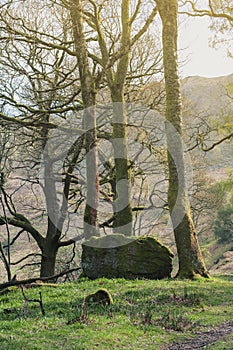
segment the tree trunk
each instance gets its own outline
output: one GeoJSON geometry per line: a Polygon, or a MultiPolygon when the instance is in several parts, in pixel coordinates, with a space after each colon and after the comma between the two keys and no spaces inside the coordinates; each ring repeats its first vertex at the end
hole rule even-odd
{"type": "Polygon", "coordinates": [[[87,186],[86,203],[84,215],[84,233],[86,240],[94,236],[98,235],[97,227],[97,215],[99,187],[98,168],[98,154],[97,143],[96,126],[95,109],[94,105],[85,111],[84,121],[86,133],[85,134],[86,163],[86,176],[87,186]]]}
{"type": "Polygon", "coordinates": [[[55,274],[55,270],[56,258],[59,247],[58,243],[51,239],[50,240],[46,239],[44,242],[43,247],[41,247],[42,256],[41,261],[40,277],[47,277],[52,276],[55,274]]]}
{"type": "Polygon", "coordinates": [[[57,229],[55,225],[51,222],[50,217],[48,220],[48,228],[47,232],[46,239],[45,238],[40,246],[40,247],[42,255],[41,259],[40,276],[41,277],[46,277],[53,276],[55,273],[55,269],[57,253],[59,248],[59,238],[57,234],[57,229]]]}
{"type": "MultiPolygon", "coordinates": [[[[133,218],[130,197],[130,185],[129,166],[127,150],[127,137],[126,130],[127,120],[125,110],[124,92],[130,56],[130,52],[132,47],[143,35],[147,30],[152,22],[157,12],[156,5],[152,10],[146,21],[133,37],[131,31],[133,24],[140,12],[141,1],[137,1],[137,7],[133,2],[131,7],[131,0],[121,0],[121,14],[120,18],[121,22],[120,43],[112,41],[105,37],[105,30],[102,26],[102,20],[100,14],[101,10],[101,6],[96,5],[94,20],[94,25],[97,32],[103,70],[106,77],[108,86],[111,91],[111,95],[113,106],[113,143],[117,185],[116,192],[116,197],[113,206],[115,220],[113,224],[115,232],[120,232],[126,235],[132,235],[132,220],[133,218]]],[[[92,5],[96,2],[92,1],[92,5]]]]}
{"type": "Polygon", "coordinates": [[[81,86],[82,97],[84,108],[84,129],[86,130],[85,137],[86,159],[86,169],[87,187],[86,204],[84,216],[84,234],[86,239],[98,234],[96,226],[97,224],[97,211],[99,191],[98,168],[98,156],[97,145],[96,124],[95,107],[96,99],[95,80],[91,73],[88,60],[88,55],[83,22],[83,17],[82,0],[72,0],[70,10],[73,29],[74,40],[76,51],[76,55],[78,63],[81,86]]]}
{"type": "Polygon", "coordinates": [[[116,190],[115,207],[115,211],[114,215],[115,219],[113,227],[114,231],[121,233],[128,236],[132,235],[132,213],[130,189],[130,175],[129,166],[127,145],[126,124],[126,113],[124,104],[123,91],[112,90],[113,112],[113,140],[114,156],[116,176],[116,190]]]}
{"type": "Polygon", "coordinates": [[[163,53],[165,80],[166,96],[166,118],[168,122],[166,127],[168,152],[169,179],[168,198],[168,203],[173,226],[178,255],[179,261],[179,270],[177,276],[183,278],[193,278],[196,274],[205,277],[209,276],[204,263],[198,242],[193,222],[191,215],[185,180],[185,166],[184,153],[181,139],[182,135],[181,124],[181,108],[180,87],[178,74],[177,51],[177,30],[178,4],[178,0],[156,0],[160,16],[161,16],[163,28],[162,38],[163,42],[163,53]],[[170,126],[172,124],[177,132],[178,138],[170,126]]]}
{"type": "Polygon", "coordinates": [[[127,120],[125,108],[124,93],[124,87],[128,68],[130,48],[131,25],[130,20],[130,0],[122,0],[121,7],[121,18],[122,30],[121,43],[120,47],[125,53],[119,60],[114,78],[110,77],[109,84],[111,91],[111,95],[113,106],[113,137],[114,141],[113,145],[114,151],[114,157],[116,173],[116,200],[115,205],[116,209],[114,225],[114,231],[124,234],[128,236],[132,235],[132,209],[130,197],[130,181],[129,168],[127,144],[127,135],[126,130],[127,120]]]}

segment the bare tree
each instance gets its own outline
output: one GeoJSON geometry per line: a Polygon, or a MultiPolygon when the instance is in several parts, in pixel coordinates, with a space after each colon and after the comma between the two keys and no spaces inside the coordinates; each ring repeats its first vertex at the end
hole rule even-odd
{"type": "MultiPolygon", "coordinates": [[[[2,31],[1,36],[1,47],[3,54],[0,61],[3,71],[4,80],[1,85],[0,97],[1,105],[1,121],[18,127],[20,137],[18,141],[19,149],[13,159],[12,178],[17,178],[20,183],[18,189],[9,194],[10,188],[2,188],[5,194],[4,199],[7,210],[7,219],[1,216],[0,225],[10,225],[20,228],[20,233],[17,238],[24,232],[29,233],[35,240],[41,252],[41,276],[49,276],[54,274],[56,258],[59,248],[73,244],[76,239],[66,239],[63,231],[68,212],[69,195],[72,187],[72,175],[83,146],[83,137],[78,138],[68,153],[64,169],[62,184],[63,199],[59,207],[59,202],[54,173],[54,154],[49,154],[46,145],[51,136],[51,131],[56,129],[60,121],[66,119],[69,114],[79,110],[83,107],[80,96],[79,78],[76,73],[77,64],[75,58],[75,52],[68,48],[72,45],[72,40],[66,29],[69,19],[63,11],[50,11],[50,20],[45,16],[47,8],[36,3],[34,15],[27,12],[27,4],[22,3],[16,9],[13,2],[11,6],[3,7],[1,14],[2,31]],[[30,201],[25,206],[15,203],[15,198],[19,197],[23,185],[26,191],[30,191],[39,205],[40,199],[44,192],[45,207],[41,209],[30,201]],[[38,177],[38,170],[42,153],[44,153],[44,159],[42,192],[38,177]],[[52,20],[58,20],[55,27],[50,26],[52,20]],[[58,37],[54,34],[59,30],[63,34],[58,37]],[[24,210],[23,214],[18,210],[24,210]]],[[[22,200],[27,201],[27,197],[22,200]]]]}

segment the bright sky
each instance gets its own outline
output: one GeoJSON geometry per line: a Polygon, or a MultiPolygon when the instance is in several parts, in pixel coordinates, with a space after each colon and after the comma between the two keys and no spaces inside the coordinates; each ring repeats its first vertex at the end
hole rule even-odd
{"type": "Polygon", "coordinates": [[[231,74],[233,73],[233,59],[228,57],[225,48],[220,47],[217,49],[209,47],[209,41],[214,34],[208,29],[209,17],[197,18],[190,18],[181,24],[180,29],[179,46],[182,50],[179,54],[179,61],[184,61],[180,70],[182,78],[183,77],[194,75],[209,77],[213,77],[231,74]],[[188,55],[188,61],[186,58],[188,55]]]}

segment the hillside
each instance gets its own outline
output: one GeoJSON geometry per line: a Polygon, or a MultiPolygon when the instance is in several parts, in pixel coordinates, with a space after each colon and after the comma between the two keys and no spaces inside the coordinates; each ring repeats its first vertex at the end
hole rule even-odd
{"type": "MultiPolygon", "coordinates": [[[[230,98],[229,89],[232,89],[233,83],[233,75],[213,78],[205,78],[196,76],[186,78],[181,81],[181,88],[184,106],[187,110],[184,116],[184,123],[190,125],[198,127],[199,132],[205,135],[206,142],[206,146],[211,146],[213,142],[221,138],[221,135],[216,132],[209,136],[204,133],[208,130],[208,124],[219,130],[218,124],[223,123],[224,118],[228,118],[228,122],[233,121],[233,98],[230,98]]],[[[223,178],[226,167],[232,167],[233,145],[229,142],[225,142],[205,154],[209,172],[213,171],[212,178],[223,178]]]]}
{"type": "MultiPolygon", "coordinates": [[[[187,77],[181,81],[182,97],[189,113],[184,116],[184,120],[185,124],[196,126],[202,120],[203,125],[206,123],[211,125],[215,123],[215,127],[222,122],[223,118],[227,116],[232,126],[233,118],[233,98],[229,97],[228,89],[233,86],[233,74],[227,76],[211,78],[206,78],[197,76],[187,77]]],[[[226,170],[233,170],[233,145],[232,140],[223,143],[206,153],[195,150],[194,153],[196,157],[200,156],[199,167],[202,168],[213,183],[226,178],[227,174],[226,170]]],[[[221,245],[213,238],[211,242],[205,241],[205,237],[202,237],[203,250],[207,264],[212,274],[223,274],[232,273],[233,256],[232,251],[227,251],[232,248],[232,244],[226,245],[221,245]]],[[[222,135],[216,133],[212,136],[220,140],[222,135]]],[[[209,146],[214,142],[211,138],[206,144],[209,146]]],[[[207,127],[203,126],[201,130],[207,130],[207,127]]]]}
{"type": "Polygon", "coordinates": [[[181,81],[181,89],[183,97],[187,98],[197,113],[201,112],[205,112],[209,115],[214,115],[218,116],[223,111],[231,111],[232,113],[233,103],[229,105],[229,98],[227,94],[226,88],[233,83],[233,74],[227,76],[208,78],[196,76],[187,77],[181,81]]]}

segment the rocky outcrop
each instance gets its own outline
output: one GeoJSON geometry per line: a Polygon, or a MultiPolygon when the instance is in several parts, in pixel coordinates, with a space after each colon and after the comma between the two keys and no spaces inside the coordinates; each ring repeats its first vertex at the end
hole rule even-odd
{"type": "Polygon", "coordinates": [[[112,278],[119,278],[121,277],[129,279],[139,278],[156,279],[160,279],[170,277],[172,269],[172,252],[153,237],[141,237],[137,238],[133,237],[126,237],[120,234],[114,234],[99,238],[93,238],[82,245],[82,252],[81,263],[84,275],[92,279],[103,277],[112,278]]]}

